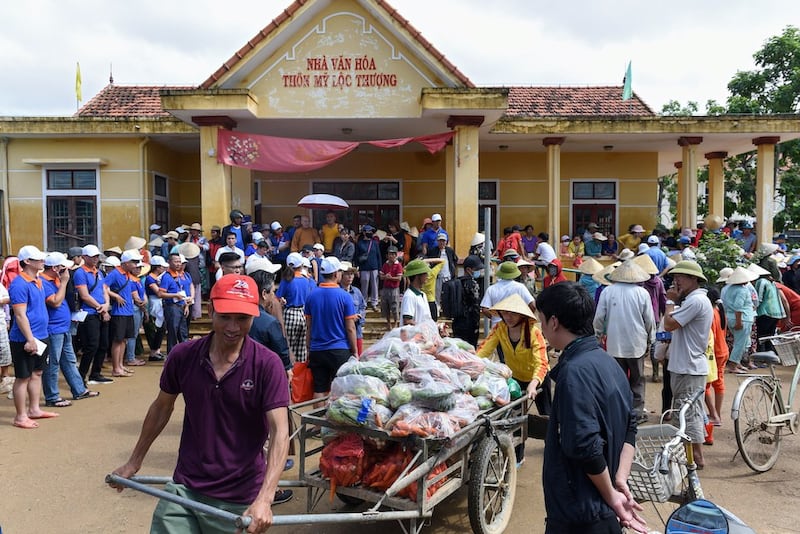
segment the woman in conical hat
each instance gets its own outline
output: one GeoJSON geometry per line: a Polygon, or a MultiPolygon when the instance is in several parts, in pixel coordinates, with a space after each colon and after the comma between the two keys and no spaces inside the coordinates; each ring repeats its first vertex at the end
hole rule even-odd
{"type": "Polygon", "coordinates": [[[591,296],[595,295],[600,284],[591,276],[603,270],[603,265],[592,257],[588,255],[578,269],[582,273],[578,282],[585,287],[591,296]]]}
{"type": "Polygon", "coordinates": [[[742,365],[742,358],[747,355],[750,344],[750,337],[756,314],[755,304],[757,297],[751,283],[759,276],[743,267],[737,266],[726,280],[726,285],[722,292],[722,299],[726,314],[727,325],[733,336],[733,343],[730,353],[727,369],[730,373],[745,374],[749,370],[742,365]]]}
{"type": "MultiPolygon", "coordinates": [[[[540,414],[545,415],[549,413],[549,380],[547,376],[549,369],[546,344],[533,312],[518,294],[512,294],[491,307],[489,312],[500,316],[501,320],[492,329],[477,351],[478,357],[490,357],[499,345],[502,350],[506,364],[512,371],[512,376],[526,393],[529,399],[536,399],[540,414]],[[542,384],[543,392],[537,397],[537,390],[542,384]]],[[[524,459],[524,442],[515,448],[518,464],[524,459]]]]}

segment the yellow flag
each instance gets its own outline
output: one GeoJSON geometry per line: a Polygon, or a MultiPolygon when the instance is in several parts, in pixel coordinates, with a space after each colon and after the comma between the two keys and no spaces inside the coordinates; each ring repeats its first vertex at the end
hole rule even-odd
{"type": "Polygon", "coordinates": [[[79,61],[77,65],[75,81],[75,92],[77,101],[80,102],[82,101],[82,92],[81,88],[82,82],[79,61]]]}

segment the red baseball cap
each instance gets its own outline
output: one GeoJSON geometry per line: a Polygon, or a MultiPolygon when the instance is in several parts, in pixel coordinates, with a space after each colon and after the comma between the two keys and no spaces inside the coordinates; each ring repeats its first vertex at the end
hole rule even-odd
{"type": "Polygon", "coordinates": [[[236,313],[254,316],[259,316],[259,300],[257,286],[254,280],[247,276],[228,274],[221,277],[213,286],[210,295],[215,312],[222,313],[236,313]]]}

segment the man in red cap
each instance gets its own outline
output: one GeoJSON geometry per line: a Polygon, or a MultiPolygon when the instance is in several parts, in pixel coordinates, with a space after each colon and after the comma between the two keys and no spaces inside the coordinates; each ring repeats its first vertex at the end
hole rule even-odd
{"type": "MultiPolygon", "coordinates": [[[[160,391],[149,409],[136,445],[128,461],[113,472],[127,479],[138,472],[151,445],[167,424],[179,393],[184,395],[185,413],[178,458],[172,482],[166,485],[166,491],[252,518],[247,532],[264,532],[272,523],[272,512],[278,481],[286,461],[289,443],[288,416],[289,391],[286,373],[278,355],[250,338],[248,334],[254,318],[259,314],[259,294],[256,284],[250,277],[231,274],[222,277],[213,287],[210,294],[209,314],[213,329],[209,335],[175,346],[165,363],[160,382],[160,391]],[[270,441],[266,455],[263,448],[268,437],[270,441]]],[[[161,500],[153,513],[151,532],[221,532],[231,528],[220,520],[161,500]]],[[[111,484],[120,492],[121,486],[111,484]]]]}

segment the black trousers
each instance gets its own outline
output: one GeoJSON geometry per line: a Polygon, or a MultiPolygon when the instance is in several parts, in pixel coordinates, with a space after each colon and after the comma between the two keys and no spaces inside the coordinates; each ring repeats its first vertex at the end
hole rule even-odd
{"type": "Polygon", "coordinates": [[[82,355],[79,367],[79,373],[85,381],[89,372],[89,377],[96,376],[101,374],[102,366],[108,346],[108,322],[103,322],[99,315],[88,315],[85,319],[79,326],[79,336],[82,343],[82,355]]]}

